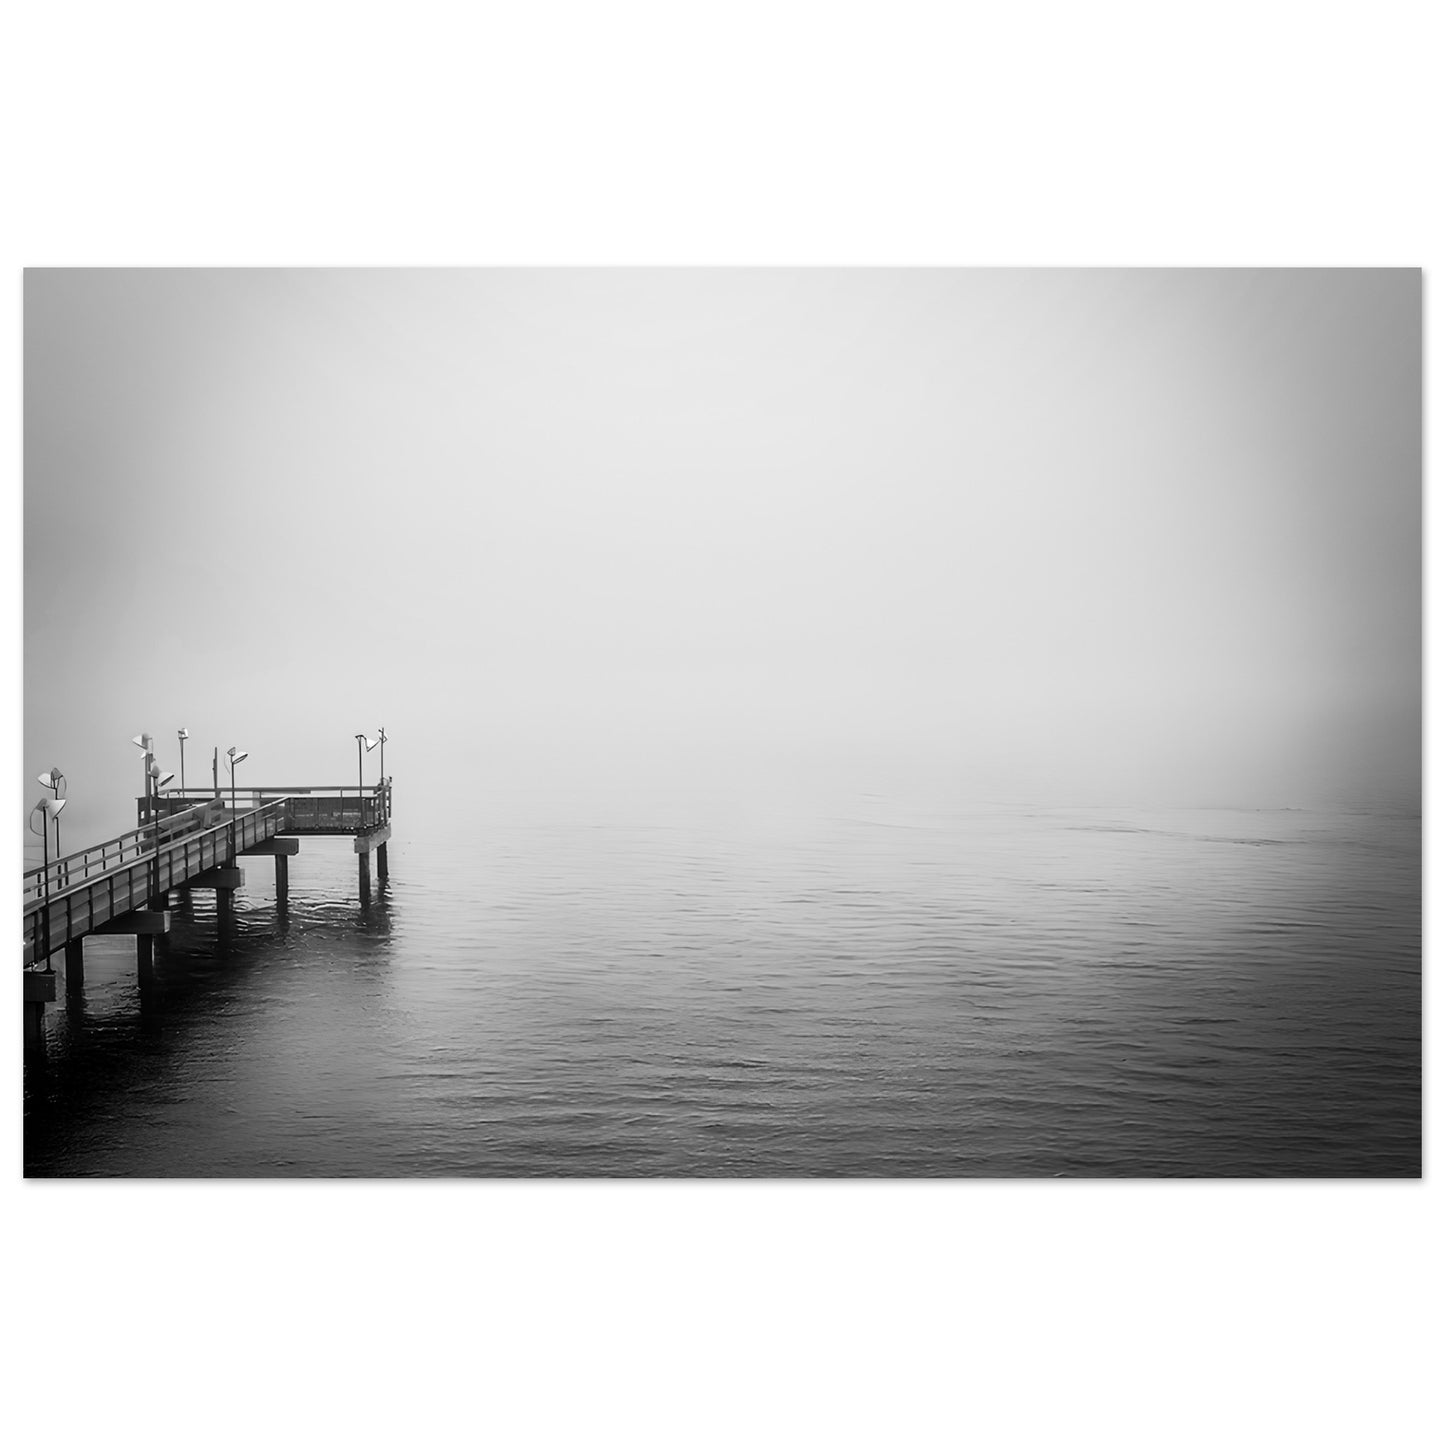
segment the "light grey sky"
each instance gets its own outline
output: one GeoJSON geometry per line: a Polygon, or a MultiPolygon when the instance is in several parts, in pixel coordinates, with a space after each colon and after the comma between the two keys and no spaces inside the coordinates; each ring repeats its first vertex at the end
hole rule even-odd
{"type": "Polygon", "coordinates": [[[1265,804],[1418,796],[1421,683],[1421,281],[1419,271],[817,270],[27,271],[25,285],[25,791],[53,763],[70,777],[67,848],[130,825],[141,772],[131,735],[149,729],[174,767],[176,727],[188,725],[187,781],[203,781],[213,745],[249,748],[245,781],[287,784],[354,780],[356,731],[386,724],[399,804],[424,812],[465,787],[510,804],[712,786],[810,796],[815,784],[960,800],[1265,804]]]}

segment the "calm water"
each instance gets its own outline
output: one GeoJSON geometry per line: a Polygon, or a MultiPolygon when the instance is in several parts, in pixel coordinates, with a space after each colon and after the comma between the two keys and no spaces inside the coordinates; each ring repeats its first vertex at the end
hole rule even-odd
{"type": "Polygon", "coordinates": [[[735,815],[475,829],[470,820],[396,826],[389,883],[362,912],[349,840],[308,840],[292,863],[289,919],[277,923],[269,860],[250,860],[233,938],[220,940],[208,894],[180,908],[152,990],[139,994],[130,940],[88,941],[83,1011],[48,1010],[46,1064],[26,1069],[25,1155],[29,1175],[238,1176],[686,1176],[1418,1175],[1420,1170],[1421,940],[1419,817],[1374,813],[1078,810],[901,812],[866,797],[806,819],[735,815]]]}

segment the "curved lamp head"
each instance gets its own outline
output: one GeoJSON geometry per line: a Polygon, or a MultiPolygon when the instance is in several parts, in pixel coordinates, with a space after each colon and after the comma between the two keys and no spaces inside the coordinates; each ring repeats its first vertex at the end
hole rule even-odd
{"type": "Polygon", "coordinates": [[[363,734],[354,735],[359,742],[364,744],[365,750],[368,752],[374,749],[378,744],[378,739],[370,738],[363,734]]]}
{"type": "Polygon", "coordinates": [[[29,818],[30,831],[38,836],[45,836],[48,840],[48,830],[49,822],[56,817],[64,805],[63,800],[45,799],[36,804],[32,809],[29,818]],[[42,824],[38,829],[34,826],[37,820],[42,824]]]}
{"type": "Polygon", "coordinates": [[[131,738],[132,743],[147,753],[152,752],[152,736],[147,733],[143,733],[131,738]]]}
{"type": "Polygon", "coordinates": [[[64,785],[64,775],[57,766],[37,777],[42,786],[58,791],[64,785]]]}
{"type": "Polygon", "coordinates": [[[154,781],[153,785],[158,792],[161,789],[174,779],[175,773],[170,771],[153,775],[154,781]]]}
{"type": "Polygon", "coordinates": [[[188,728],[182,727],[178,729],[178,737],[182,742],[190,737],[188,728]]]}
{"type": "Polygon", "coordinates": [[[228,768],[232,769],[248,758],[248,752],[244,751],[238,751],[234,746],[227,751],[228,768]]]}

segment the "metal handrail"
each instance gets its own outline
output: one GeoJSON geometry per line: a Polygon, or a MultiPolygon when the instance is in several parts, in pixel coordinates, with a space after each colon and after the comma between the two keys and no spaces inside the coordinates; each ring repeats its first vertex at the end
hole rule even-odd
{"type": "MultiPolygon", "coordinates": [[[[284,807],[288,800],[280,798],[208,828],[201,826],[174,826],[183,814],[135,830],[63,859],[52,861],[49,870],[52,879],[61,880],[49,889],[48,900],[53,901],[139,861],[163,858],[194,844],[199,839],[233,828],[242,818],[284,807]],[[74,865],[78,859],[82,866],[82,877],[76,881],[73,866],[63,875],[60,870],[67,864],[74,865]],[[97,855],[102,866],[90,867],[97,855]]],[[[47,900],[41,889],[41,875],[47,871],[42,867],[25,873],[23,911],[27,914],[39,910],[47,900]]],[[[191,814],[203,811],[197,808],[187,811],[191,814]]]]}
{"type": "MultiPolygon", "coordinates": [[[[156,823],[150,823],[75,853],[50,861],[48,869],[51,897],[98,876],[155,851],[156,823]]],[[[189,833],[202,824],[203,819],[193,815],[204,814],[204,805],[198,805],[185,811],[160,820],[161,829],[173,836],[183,828],[189,833]]],[[[28,901],[32,894],[38,899],[47,868],[43,865],[26,871],[23,875],[23,897],[28,901]]]]}
{"type": "Polygon", "coordinates": [[[276,835],[290,799],[278,799],[264,807],[200,830],[185,830],[139,858],[59,894],[38,899],[24,910],[24,951],[28,967],[30,958],[44,959],[75,936],[82,936],[98,925],[143,906],[172,887],[182,887],[207,868],[229,863],[250,848],[276,835]]]}
{"type": "MultiPolygon", "coordinates": [[[[308,800],[315,802],[334,801],[344,810],[359,799],[364,800],[364,807],[358,811],[358,821],[363,828],[385,823],[391,818],[392,779],[387,778],[359,790],[355,785],[345,785],[280,787],[275,785],[238,785],[234,791],[238,804],[243,800],[257,807],[275,797],[292,797],[301,802],[308,800]]],[[[218,799],[213,788],[202,787],[185,790],[170,790],[161,801],[162,806],[198,800],[230,806],[231,789],[223,789],[218,799]]],[[[137,798],[138,819],[145,820],[146,799],[137,798]]]]}
{"type": "MultiPolygon", "coordinates": [[[[341,794],[356,796],[358,792],[358,784],[296,786],[258,785],[248,783],[236,785],[236,795],[260,793],[289,796],[315,794],[341,794]]],[[[170,799],[190,799],[194,798],[226,802],[230,795],[229,786],[224,786],[218,795],[213,787],[180,789],[171,789],[164,797],[170,799]]],[[[385,780],[376,784],[366,786],[363,791],[373,794],[379,793],[386,784],[385,780]]]]}

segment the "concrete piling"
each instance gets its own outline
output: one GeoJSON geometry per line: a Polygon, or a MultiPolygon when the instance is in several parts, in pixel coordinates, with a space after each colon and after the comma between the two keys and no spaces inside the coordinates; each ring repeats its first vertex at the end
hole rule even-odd
{"type": "Polygon", "coordinates": [[[44,1049],[44,1005],[55,1001],[55,973],[36,970],[25,970],[24,975],[24,1047],[27,1052],[44,1049]]]}
{"type": "Polygon", "coordinates": [[[147,933],[138,933],[136,937],[137,959],[137,977],[139,988],[148,989],[154,983],[154,935],[147,933]]]}
{"type": "Polygon", "coordinates": [[[84,949],[83,938],[77,938],[66,943],[64,953],[65,965],[66,993],[68,999],[73,999],[84,993],[84,949]]]}

